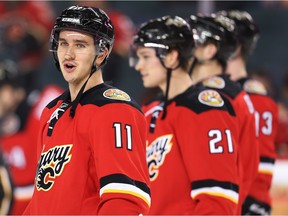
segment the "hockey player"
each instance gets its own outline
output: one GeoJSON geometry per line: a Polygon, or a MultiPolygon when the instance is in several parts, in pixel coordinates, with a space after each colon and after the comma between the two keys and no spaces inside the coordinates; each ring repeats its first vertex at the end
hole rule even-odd
{"type": "Polygon", "coordinates": [[[150,201],[149,179],[145,157],[146,123],[145,118],[139,107],[129,95],[118,89],[103,83],[101,68],[105,65],[112,48],[114,39],[113,25],[104,11],[98,8],[82,6],[71,6],[63,11],[57,19],[51,33],[50,48],[53,54],[56,65],[67,82],[69,89],[46,106],[41,116],[40,135],[38,141],[38,165],[34,191],[31,201],[24,214],[65,214],[70,215],[85,214],[108,214],[112,215],[119,214],[145,214],[149,211],[150,201]]]}
{"type": "Polygon", "coordinates": [[[1,149],[3,152],[5,161],[9,168],[13,182],[14,187],[14,191],[11,203],[13,204],[9,215],[21,215],[32,197],[34,180],[37,164],[36,151],[37,147],[35,143],[37,139],[40,115],[41,111],[50,100],[57,97],[62,93],[62,89],[60,87],[53,85],[46,85],[42,90],[34,89],[30,91],[26,89],[26,83],[15,62],[9,59],[0,60],[0,141],[1,149]]]}
{"type": "Polygon", "coordinates": [[[234,80],[241,84],[241,85],[249,94],[255,110],[256,124],[257,134],[259,142],[260,161],[257,176],[250,188],[248,195],[242,207],[242,214],[257,215],[267,215],[271,214],[271,201],[270,190],[272,181],[274,164],[276,156],[275,146],[276,140],[276,135],[278,127],[278,112],[277,103],[268,94],[268,92],[264,85],[257,81],[249,78],[246,66],[246,61],[256,46],[259,36],[259,30],[253,19],[249,13],[245,11],[232,10],[230,11],[221,11],[220,13],[234,20],[237,27],[236,36],[240,42],[235,56],[229,61],[226,72],[234,80]]]}
{"type": "Polygon", "coordinates": [[[235,52],[237,47],[237,41],[234,35],[235,27],[235,23],[227,17],[213,14],[207,16],[199,15],[195,16],[191,15],[188,22],[189,22],[194,34],[194,38],[196,42],[195,55],[196,60],[194,62],[191,72],[191,77],[193,82],[216,90],[226,95],[232,103],[235,110],[239,125],[239,173],[241,178],[240,191],[240,197],[237,214],[241,214],[241,204],[246,196],[251,185],[257,174],[257,170],[259,161],[259,149],[258,142],[256,137],[255,128],[254,109],[248,94],[235,82],[229,79],[228,75],[223,75],[228,61],[235,52]]]}
{"type": "Polygon", "coordinates": [[[191,62],[192,53],[194,46],[191,30],[188,23],[183,19],[177,16],[166,16],[143,23],[134,38],[132,49],[131,64],[141,75],[145,88],[159,87],[164,95],[154,99],[143,107],[144,112],[149,126],[146,155],[151,183],[151,209],[149,214],[156,215],[160,214],[173,215],[186,214],[190,215],[217,214],[221,215],[226,214],[231,215],[236,213],[236,207],[238,200],[237,147],[237,124],[234,111],[229,101],[214,90],[208,90],[203,87],[194,87],[188,73],[191,62]]]}

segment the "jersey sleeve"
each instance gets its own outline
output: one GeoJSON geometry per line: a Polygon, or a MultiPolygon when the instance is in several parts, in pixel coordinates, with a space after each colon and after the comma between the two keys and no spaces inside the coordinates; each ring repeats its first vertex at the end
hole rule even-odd
{"type": "Polygon", "coordinates": [[[260,162],[259,163],[257,176],[253,183],[251,189],[250,187],[249,195],[253,197],[254,199],[266,204],[271,207],[272,202],[271,199],[270,188],[271,188],[274,169],[274,165],[276,158],[276,151],[275,149],[276,137],[279,124],[278,109],[277,105],[273,99],[264,95],[256,94],[250,94],[251,99],[255,108],[256,124],[257,132],[259,143],[260,162]]]}
{"type": "Polygon", "coordinates": [[[228,112],[212,109],[201,113],[195,113],[188,110],[179,113],[176,123],[178,142],[183,144],[180,146],[183,157],[183,161],[186,167],[191,183],[191,198],[195,203],[195,210],[194,214],[198,215],[211,214],[216,214],[220,215],[229,214],[235,214],[238,201],[238,190],[237,157],[237,149],[236,140],[237,134],[235,134],[237,125],[228,112]]]}
{"type": "Polygon", "coordinates": [[[93,119],[94,123],[91,127],[91,132],[92,146],[94,154],[96,167],[100,185],[100,202],[98,214],[147,214],[150,206],[150,197],[149,180],[146,159],[146,121],[143,114],[135,108],[126,104],[110,104],[103,107],[99,113],[93,119]]]}
{"type": "Polygon", "coordinates": [[[248,194],[251,186],[257,175],[259,162],[259,146],[258,139],[256,136],[256,130],[255,126],[256,124],[254,114],[254,108],[250,98],[246,92],[238,96],[238,100],[235,100],[235,104],[236,109],[237,117],[239,121],[239,129],[240,133],[239,140],[239,159],[241,164],[240,169],[240,173],[242,180],[240,197],[242,202],[248,194]]]}

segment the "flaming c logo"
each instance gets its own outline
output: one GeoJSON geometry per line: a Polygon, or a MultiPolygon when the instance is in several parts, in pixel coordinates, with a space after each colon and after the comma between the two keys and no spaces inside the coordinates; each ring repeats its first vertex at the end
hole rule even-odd
{"type": "Polygon", "coordinates": [[[65,165],[69,162],[72,156],[70,153],[71,149],[72,149],[72,145],[63,145],[59,146],[56,146],[52,148],[45,152],[42,152],[38,165],[37,173],[36,178],[36,187],[38,191],[42,190],[47,191],[51,189],[54,183],[56,177],[60,175],[64,169],[65,165]]]}

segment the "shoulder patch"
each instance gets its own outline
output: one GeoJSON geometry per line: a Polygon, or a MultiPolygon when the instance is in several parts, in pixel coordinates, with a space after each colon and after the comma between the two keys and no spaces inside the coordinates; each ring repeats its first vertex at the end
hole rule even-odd
{"type": "Polygon", "coordinates": [[[214,90],[205,90],[199,93],[201,94],[198,95],[198,99],[201,103],[209,106],[218,107],[222,107],[224,104],[224,102],[222,98],[218,92],[214,90]]]}
{"type": "Polygon", "coordinates": [[[209,87],[219,89],[223,89],[225,86],[225,82],[223,78],[216,76],[212,77],[210,77],[206,79],[203,81],[203,85],[209,87]]]}
{"type": "Polygon", "coordinates": [[[243,88],[246,92],[250,93],[254,93],[263,95],[267,95],[267,91],[265,87],[260,81],[254,80],[250,79],[252,80],[248,80],[244,83],[243,88]]]}
{"type": "Polygon", "coordinates": [[[103,95],[104,97],[109,99],[118,100],[127,101],[131,101],[131,99],[129,95],[125,92],[121,90],[117,89],[109,89],[107,90],[103,93],[103,95]]]}

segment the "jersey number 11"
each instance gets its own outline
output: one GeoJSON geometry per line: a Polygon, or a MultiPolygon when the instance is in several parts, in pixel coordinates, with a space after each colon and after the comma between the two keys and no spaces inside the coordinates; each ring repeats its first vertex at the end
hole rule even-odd
{"type": "MultiPolygon", "coordinates": [[[[123,148],[123,142],[122,135],[123,137],[122,127],[122,123],[118,123],[118,122],[113,124],[113,128],[115,129],[115,140],[116,148],[123,148]]],[[[131,125],[125,124],[126,140],[126,146],[128,150],[132,150],[132,129],[131,125]]]]}

